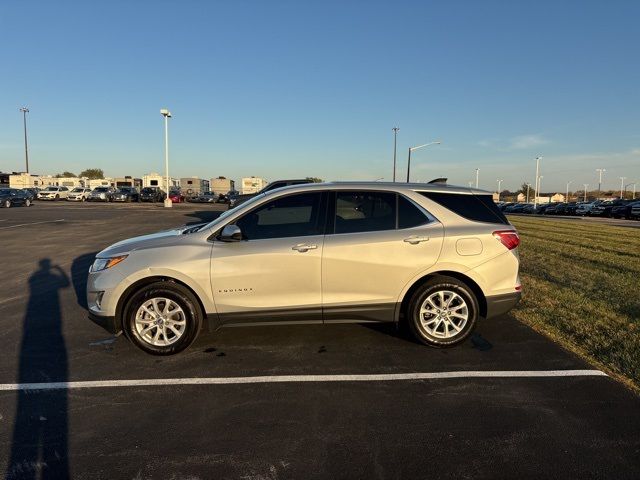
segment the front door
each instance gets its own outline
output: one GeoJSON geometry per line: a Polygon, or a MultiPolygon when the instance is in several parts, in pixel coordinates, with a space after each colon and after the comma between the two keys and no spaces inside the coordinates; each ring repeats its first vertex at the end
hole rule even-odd
{"type": "Polygon", "coordinates": [[[212,249],[211,270],[211,283],[217,310],[222,324],[241,324],[297,322],[321,322],[321,261],[323,249],[325,216],[325,195],[321,191],[282,196],[260,205],[233,222],[242,230],[243,241],[225,243],[216,240],[212,249]]]}

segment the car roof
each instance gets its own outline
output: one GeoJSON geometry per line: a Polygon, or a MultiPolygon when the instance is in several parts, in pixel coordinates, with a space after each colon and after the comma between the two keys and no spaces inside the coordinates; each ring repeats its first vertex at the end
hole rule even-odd
{"type": "Polygon", "coordinates": [[[314,183],[291,185],[272,190],[274,192],[289,191],[307,191],[313,189],[317,189],[348,190],[352,189],[359,190],[378,190],[398,192],[404,191],[433,192],[460,194],[474,194],[483,195],[492,194],[492,192],[471,187],[467,187],[438,183],[412,183],[390,182],[356,181],[338,181],[334,182],[314,183]]]}

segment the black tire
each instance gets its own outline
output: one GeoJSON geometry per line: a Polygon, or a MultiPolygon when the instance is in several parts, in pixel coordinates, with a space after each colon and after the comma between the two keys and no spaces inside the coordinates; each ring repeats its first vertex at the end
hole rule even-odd
{"type": "Polygon", "coordinates": [[[29,207],[31,206],[31,201],[27,198],[26,200],[25,198],[24,206],[29,207]]]}
{"type": "Polygon", "coordinates": [[[54,201],[58,201],[60,198],[60,197],[57,193],[54,200],[54,201]]]}
{"type": "Polygon", "coordinates": [[[155,355],[171,355],[179,353],[189,347],[197,337],[203,322],[203,316],[198,301],[190,291],[181,285],[168,281],[152,283],[143,287],[131,297],[123,310],[123,329],[126,335],[132,343],[145,352],[155,355]],[[154,345],[143,339],[136,327],[135,320],[138,309],[146,302],[154,298],[166,298],[177,304],[182,310],[184,314],[185,326],[181,337],[172,344],[161,346],[154,345]]]}
{"type": "MultiPolygon", "coordinates": [[[[406,320],[413,336],[420,342],[426,345],[443,348],[455,346],[466,340],[475,328],[479,312],[479,305],[475,294],[465,283],[453,277],[437,276],[430,279],[413,293],[406,314],[406,320]],[[446,318],[440,321],[435,315],[429,319],[435,322],[435,334],[428,331],[421,321],[420,309],[422,305],[430,296],[440,291],[446,291],[454,293],[462,300],[455,305],[461,305],[463,300],[466,305],[467,317],[465,324],[460,327],[460,331],[446,338],[438,336],[439,330],[448,329],[450,324],[446,318]]],[[[460,319],[452,318],[456,322],[460,322],[460,319]]]]}
{"type": "Polygon", "coordinates": [[[4,207],[6,208],[10,208],[12,205],[10,200],[5,200],[3,203],[4,207]]]}

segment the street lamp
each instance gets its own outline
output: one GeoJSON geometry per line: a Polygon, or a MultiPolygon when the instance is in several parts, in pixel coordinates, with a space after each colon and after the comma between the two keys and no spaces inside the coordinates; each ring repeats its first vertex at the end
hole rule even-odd
{"type": "Polygon", "coordinates": [[[627,178],[625,177],[619,177],[621,180],[621,189],[620,198],[623,199],[624,197],[624,180],[627,178]]]}
{"type": "Polygon", "coordinates": [[[529,203],[529,195],[530,187],[530,183],[525,184],[527,185],[526,202],[527,203],[529,203]]]}
{"type": "Polygon", "coordinates": [[[396,180],[396,161],[397,141],[397,132],[399,131],[399,127],[393,127],[392,130],[394,133],[394,145],[393,166],[393,182],[397,181],[396,180]]]}
{"type": "Polygon", "coordinates": [[[572,182],[573,181],[568,181],[566,185],[566,194],[565,201],[568,202],[569,202],[569,186],[572,182]]]}
{"type": "Polygon", "coordinates": [[[477,189],[479,185],[479,168],[476,168],[475,171],[476,171],[475,188],[477,189]]]}
{"type": "Polygon", "coordinates": [[[584,188],[584,202],[588,201],[587,200],[587,192],[588,184],[583,184],[584,188]]]}
{"type": "MultiPolygon", "coordinates": [[[[543,178],[543,176],[539,176],[537,182],[539,190],[541,187],[541,182],[543,178]]],[[[538,190],[536,193],[536,197],[539,197],[540,193],[538,190]]],[[[549,196],[549,202],[547,203],[550,203],[550,198],[549,196]]]]}
{"type": "Polygon", "coordinates": [[[23,113],[24,136],[25,150],[26,174],[30,173],[29,172],[28,149],[27,136],[27,130],[26,115],[29,111],[30,110],[26,107],[22,107],[18,110],[23,113]]]}
{"type": "Polygon", "coordinates": [[[607,169],[600,168],[596,169],[596,172],[599,172],[598,194],[599,195],[601,195],[601,186],[603,173],[607,171],[605,170],[607,169]]]}
{"type": "Polygon", "coordinates": [[[171,112],[167,109],[161,109],[160,112],[164,118],[165,132],[165,169],[166,193],[166,197],[164,201],[164,207],[168,208],[172,207],[172,202],[169,196],[169,168],[168,135],[168,119],[172,117],[171,112]]]}
{"type": "Polygon", "coordinates": [[[540,161],[542,158],[542,156],[538,156],[537,158],[536,156],[536,178],[534,196],[534,209],[537,205],[537,199],[539,196],[540,189],[540,185],[539,182],[541,177],[539,175],[539,165],[540,161]]]}
{"type": "Polygon", "coordinates": [[[500,201],[501,184],[504,181],[500,179],[497,179],[498,189],[498,201],[500,201]]]}
{"type": "Polygon", "coordinates": [[[472,187],[473,183],[472,181],[469,181],[468,184],[470,188],[472,187]]]}
{"type": "Polygon", "coordinates": [[[441,142],[439,141],[434,141],[429,143],[417,146],[411,147],[409,148],[408,155],[407,175],[407,179],[406,182],[409,183],[410,175],[410,170],[411,154],[413,150],[415,150],[432,145],[437,144],[441,144],[441,142]]]}

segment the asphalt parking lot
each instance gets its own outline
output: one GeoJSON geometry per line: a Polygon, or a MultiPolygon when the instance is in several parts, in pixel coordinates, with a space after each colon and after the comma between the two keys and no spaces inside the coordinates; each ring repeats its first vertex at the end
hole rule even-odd
{"type": "Polygon", "coordinates": [[[2,282],[0,306],[0,469],[7,478],[168,479],[242,478],[248,479],[321,478],[640,478],[640,399],[621,385],[509,316],[480,323],[476,335],[459,348],[439,350],[422,347],[391,327],[350,325],[231,328],[202,335],[186,353],[173,357],[152,357],[137,350],[122,337],[114,338],[88,320],[84,308],[85,276],[96,252],[119,239],[215,218],[224,206],[186,204],[167,209],[151,204],[111,205],[37,202],[34,207],[0,210],[2,282]],[[29,389],[15,384],[64,382],[66,388],[29,389]]]}

